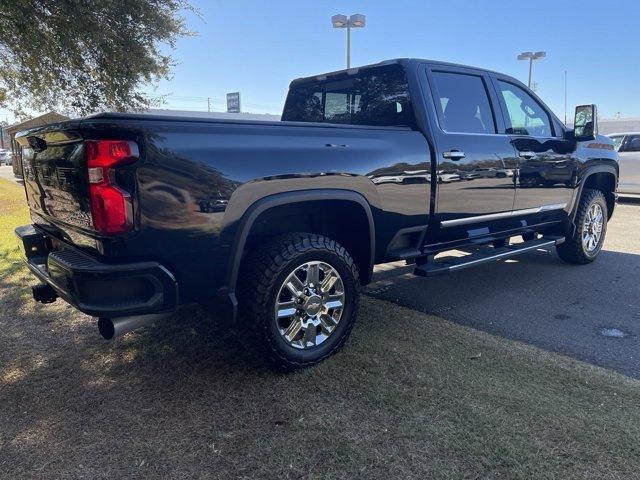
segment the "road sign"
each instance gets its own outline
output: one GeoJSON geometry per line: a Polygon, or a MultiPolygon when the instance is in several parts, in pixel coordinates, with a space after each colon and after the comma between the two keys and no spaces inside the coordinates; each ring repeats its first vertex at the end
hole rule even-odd
{"type": "Polygon", "coordinates": [[[227,93],[226,98],[227,96],[227,113],[240,113],[241,109],[240,96],[240,92],[234,92],[230,93],[227,93]]]}

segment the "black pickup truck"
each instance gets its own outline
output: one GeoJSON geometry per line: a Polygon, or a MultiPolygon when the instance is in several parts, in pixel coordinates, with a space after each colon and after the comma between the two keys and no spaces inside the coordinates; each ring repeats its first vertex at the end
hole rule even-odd
{"type": "Polygon", "coordinates": [[[615,205],[618,173],[617,154],[610,139],[598,135],[595,105],[577,107],[575,129],[569,131],[533,92],[512,77],[481,69],[418,59],[401,59],[292,81],[280,122],[230,121],[117,113],[107,113],[24,131],[16,137],[22,148],[25,189],[33,223],[17,229],[27,264],[42,283],[33,287],[34,299],[45,303],[61,298],[96,318],[103,337],[110,338],[148,323],[187,304],[206,303],[247,332],[280,368],[308,367],[332,354],[345,342],[356,316],[360,286],[371,281],[374,264],[399,260],[415,263],[415,274],[429,277],[554,245],[561,259],[583,265],[597,258],[615,205]],[[465,250],[469,255],[442,259],[442,251],[465,250]]]}

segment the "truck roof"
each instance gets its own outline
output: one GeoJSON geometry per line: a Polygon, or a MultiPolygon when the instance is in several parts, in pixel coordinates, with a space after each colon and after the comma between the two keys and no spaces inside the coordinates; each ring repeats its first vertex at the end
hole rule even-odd
{"type": "MultiPolygon", "coordinates": [[[[377,63],[364,65],[315,75],[306,77],[300,77],[293,80],[290,84],[302,83],[310,81],[321,81],[331,76],[345,74],[354,74],[363,69],[375,68],[387,65],[396,64],[404,66],[405,68],[422,64],[427,64],[461,68],[497,74],[511,78],[513,78],[502,73],[483,68],[456,63],[417,58],[395,58],[381,61],[377,63]]],[[[518,79],[512,79],[519,82],[518,79]]]]}

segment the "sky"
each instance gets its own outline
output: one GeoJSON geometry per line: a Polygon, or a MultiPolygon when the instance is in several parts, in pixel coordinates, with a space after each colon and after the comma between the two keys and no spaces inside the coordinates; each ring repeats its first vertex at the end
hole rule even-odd
{"type": "Polygon", "coordinates": [[[243,112],[280,113],[289,83],[292,79],[345,68],[345,31],[331,28],[330,17],[334,14],[366,14],[367,27],[352,31],[352,67],[399,57],[413,57],[447,61],[486,68],[511,75],[526,83],[529,63],[516,60],[517,54],[524,51],[546,50],[547,58],[535,63],[533,75],[538,93],[560,118],[564,119],[564,75],[567,70],[568,88],[568,117],[572,117],[575,104],[597,103],[601,117],[610,118],[619,112],[623,117],[640,117],[640,0],[583,1],[565,0],[508,1],[436,0],[380,0],[358,1],[310,0],[190,0],[200,11],[201,17],[188,14],[188,26],[199,35],[179,40],[172,54],[176,62],[171,79],[145,91],[153,95],[168,95],[165,108],[206,111],[209,96],[212,110],[223,111],[226,107],[226,92],[241,91],[243,112]]]}
{"type": "Polygon", "coordinates": [[[534,2],[451,0],[372,0],[366,1],[296,0],[259,1],[255,0],[201,1],[191,2],[200,9],[202,19],[189,14],[187,25],[199,35],[180,40],[173,54],[178,63],[170,81],[163,81],[152,94],[168,94],[167,107],[207,110],[206,97],[212,98],[211,109],[224,110],[226,92],[241,91],[243,111],[280,113],[288,85],[292,79],[345,68],[345,31],[331,28],[330,15],[360,13],[366,14],[367,27],[352,31],[352,67],[397,57],[413,57],[447,61],[487,68],[511,75],[527,83],[528,62],[516,60],[517,54],[524,51],[547,51],[547,57],[535,63],[533,75],[538,93],[560,118],[564,119],[564,75],[567,70],[569,118],[576,104],[597,103],[601,117],[610,118],[619,112],[623,117],[640,117],[640,0],[592,1],[538,0],[534,2]]]}

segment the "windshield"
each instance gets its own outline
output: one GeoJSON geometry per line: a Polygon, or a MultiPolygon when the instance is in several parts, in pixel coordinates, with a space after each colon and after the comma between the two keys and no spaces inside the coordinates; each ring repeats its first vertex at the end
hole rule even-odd
{"type": "Polygon", "coordinates": [[[408,85],[404,69],[401,65],[389,65],[364,69],[353,75],[345,73],[327,80],[305,82],[292,85],[289,92],[282,116],[283,121],[315,122],[381,126],[408,126],[415,129],[415,121],[410,101],[408,85]]]}

